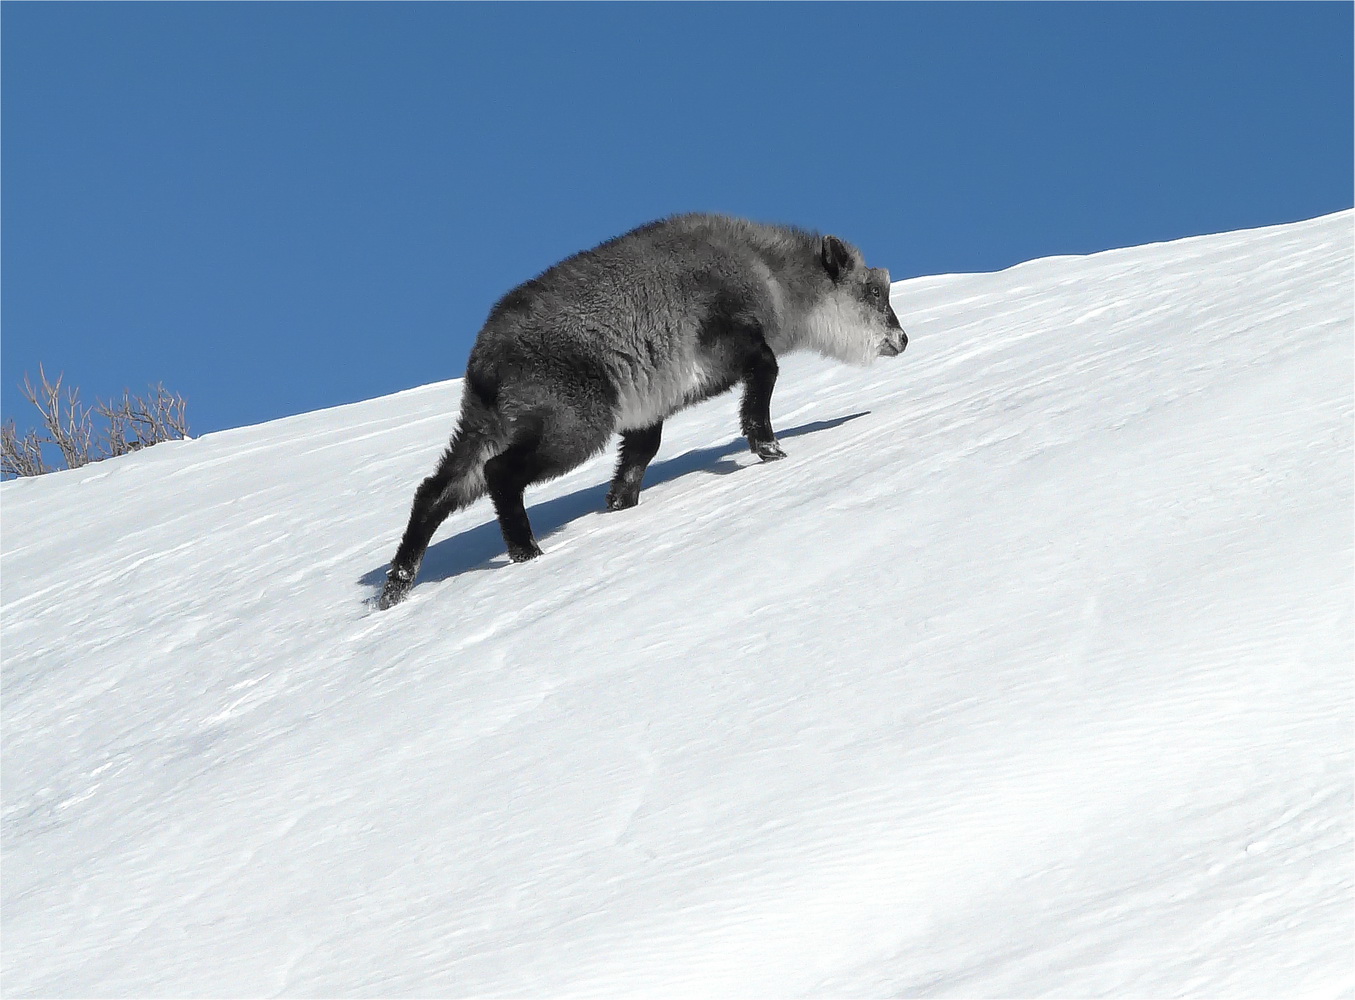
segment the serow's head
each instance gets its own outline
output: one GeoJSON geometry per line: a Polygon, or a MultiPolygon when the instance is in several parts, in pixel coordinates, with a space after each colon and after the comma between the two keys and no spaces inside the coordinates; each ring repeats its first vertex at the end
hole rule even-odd
{"type": "Polygon", "coordinates": [[[822,239],[821,252],[822,264],[832,284],[826,299],[814,311],[810,318],[810,332],[815,347],[824,354],[851,363],[868,364],[877,357],[896,357],[905,351],[908,339],[890,303],[890,277],[887,269],[866,267],[860,251],[834,236],[826,236],[822,239]]]}

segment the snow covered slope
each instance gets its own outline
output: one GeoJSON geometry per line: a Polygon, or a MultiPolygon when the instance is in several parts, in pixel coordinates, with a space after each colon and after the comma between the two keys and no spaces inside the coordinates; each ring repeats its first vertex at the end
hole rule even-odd
{"type": "Polygon", "coordinates": [[[893,303],[912,339],[906,356],[862,372],[806,357],[786,361],[772,411],[790,460],[760,466],[737,439],[732,395],[672,419],[639,509],[600,514],[611,455],[528,495],[545,558],[509,566],[487,503],[455,516],[439,534],[409,601],[384,615],[367,607],[403,527],[411,495],[451,431],[458,381],[181,443],[3,488],[3,988],[6,995],[209,996],[1352,996],[1352,213],[1304,223],[896,284],[893,303]]]}

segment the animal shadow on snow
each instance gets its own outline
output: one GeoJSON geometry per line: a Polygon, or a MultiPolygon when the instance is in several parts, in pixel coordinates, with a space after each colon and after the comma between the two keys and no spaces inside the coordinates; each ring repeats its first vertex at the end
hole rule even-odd
{"type": "MultiPolygon", "coordinates": [[[[505,546],[496,518],[429,546],[418,576],[418,583],[434,582],[479,569],[486,569],[499,560],[507,561],[505,546]]],[[[720,445],[689,451],[669,459],[652,463],[646,471],[642,496],[654,487],[694,472],[726,475],[745,467],[733,462],[733,457],[747,451],[746,440],[740,436],[720,445]]],[[[603,512],[609,484],[605,482],[527,507],[536,536],[543,541],[559,529],[586,515],[603,512]]],[[[872,412],[863,411],[831,419],[811,422],[776,433],[779,441],[835,428],[872,412]]],[[[384,564],[362,575],[361,584],[375,587],[384,584],[389,564],[384,564]]],[[[492,515],[492,509],[487,500],[481,501],[492,515]]],[[[625,511],[605,516],[625,517],[625,511]]]]}

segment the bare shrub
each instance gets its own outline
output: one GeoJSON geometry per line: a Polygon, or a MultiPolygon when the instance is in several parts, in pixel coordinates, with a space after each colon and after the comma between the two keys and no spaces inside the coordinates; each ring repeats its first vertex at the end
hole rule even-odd
{"type": "Polygon", "coordinates": [[[155,444],[161,441],[183,439],[189,435],[185,412],[186,403],[183,398],[166,390],[162,383],[149,388],[146,396],[133,396],[125,389],[121,399],[108,402],[96,401],[95,413],[105,421],[103,440],[107,457],[112,457],[155,444]]]}
{"type": "Polygon", "coordinates": [[[14,421],[10,419],[0,429],[0,474],[19,477],[40,475],[53,470],[45,462],[42,455],[42,440],[35,430],[29,429],[21,439],[14,421]]]}
{"type": "Polygon", "coordinates": [[[187,438],[186,401],[157,383],[140,397],[125,390],[121,398],[105,402],[97,399],[92,409],[81,404],[77,388],[63,387],[61,374],[53,383],[39,366],[39,384],[35,386],[26,373],[21,391],[41,416],[41,429],[27,431],[21,438],[13,419],[0,428],[0,474],[11,476],[34,476],[55,470],[44,459],[44,446],[52,446],[59,452],[65,468],[76,468],[165,441],[187,438]]]}

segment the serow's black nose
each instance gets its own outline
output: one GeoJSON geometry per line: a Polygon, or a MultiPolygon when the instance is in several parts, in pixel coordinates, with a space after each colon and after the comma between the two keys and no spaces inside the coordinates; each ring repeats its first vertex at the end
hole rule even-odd
{"type": "Polygon", "coordinates": [[[908,339],[901,329],[894,338],[888,338],[881,342],[879,355],[883,357],[895,357],[904,352],[908,342],[908,339]]]}

